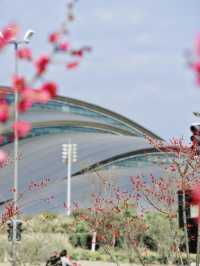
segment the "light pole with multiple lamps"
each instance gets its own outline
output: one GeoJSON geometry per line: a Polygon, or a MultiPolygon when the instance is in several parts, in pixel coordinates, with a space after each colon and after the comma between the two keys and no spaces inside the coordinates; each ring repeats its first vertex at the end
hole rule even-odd
{"type": "Polygon", "coordinates": [[[67,164],[67,196],[67,215],[70,216],[71,212],[71,167],[72,163],[77,161],[77,144],[71,144],[70,142],[67,144],[62,144],[62,159],[63,163],[67,164]]]}

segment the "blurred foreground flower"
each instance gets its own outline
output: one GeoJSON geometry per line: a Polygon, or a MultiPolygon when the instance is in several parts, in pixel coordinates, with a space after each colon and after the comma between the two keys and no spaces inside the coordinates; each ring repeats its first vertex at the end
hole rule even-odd
{"type": "Polygon", "coordinates": [[[45,72],[46,72],[48,66],[50,62],[50,57],[46,55],[41,55],[38,60],[37,60],[35,64],[36,66],[37,75],[39,76],[45,72]]]}
{"type": "Polygon", "coordinates": [[[9,107],[7,103],[6,102],[2,102],[1,104],[0,102],[0,122],[4,123],[7,122],[7,121],[9,117],[9,107]]]}
{"type": "Polygon", "coordinates": [[[70,70],[72,70],[78,67],[79,66],[79,62],[78,61],[76,62],[72,62],[67,64],[67,68],[70,70]]]}
{"type": "Polygon", "coordinates": [[[14,39],[15,39],[16,36],[19,31],[19,26],[18,28],[17,24],[10,24],[8,25],[1,30],[0,31],[0,50],[6,47],[7,44],[14,39]]]}
{"type": "Polygon", "coordinates": [[[58,32],[54,32],[50,34],[48,40],[49,42],[54,44],[57,43],[60,37],[60,34],[58,32]]]}
{"type": "Polygon", "coordinates": [[[18,58],[27,60],[29,60],[27,61],[32,60],[32,53],[30,49],[26,47],[22,47],[24,48],[20,48],[17,53],[18,58]]]}
{"type": "Polygon", "coordinates": [[[50,96],[50,98],[55,97],[57,92],[57,87],[56,83],[52,82],[47,82],[43,84],[41,90],[48,92],[50,96]]]}
{"type": "Polygon", "coordinates": [[[14,75],[13,78],[12,83],[13,81],[13,86],[14,90],[19,91],[17,92],[21,92],[25,90],[26,88],[26,82],[24,77],[18,75],[14,75]]]}
{"type": "Polygon", "coordinates": [[[25,121],[19,121],[13,124],[13,130],[19,138],[24,137],[28,134],[31,129],[31,124],[29,122],[25,121]]]}
{"type": "Polygon", "coordinates": [[[0,151],[0,165],[2,165],[7,161],[8,157],[8,155],[5,151],[1,150],[0,151]]]}

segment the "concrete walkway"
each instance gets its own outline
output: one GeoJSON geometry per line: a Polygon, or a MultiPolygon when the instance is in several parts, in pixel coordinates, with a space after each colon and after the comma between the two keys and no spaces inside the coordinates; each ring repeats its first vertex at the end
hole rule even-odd
{"type": "MultiPolygon", "coordinates": [[[[116,264],[107,262],[95,261],[94,262],[90,261],[80,261],[80,265],[83,266],[116,266],[116,264]]],[[[137,264],[121,263],[120,266],[140,266],[140,264],[137,264]]],[[[11,264],[9,263],[0,263],[0,266],[11,266],[11,264]]],[[[155,264],[152,266],[159,266],[161,265],[155,264]]],[[[44,264],[41,264],[41,266],[45,266],[45,262],[44,264]]],[[[29,264],[28,264],[25,266],[33,266],[29,264]]],[[[149,263],[148,266],[150,266],[149,263]]]]}
{"type": "MultiPolygon", "coordinates": [[[[116,266],[116,264],[107,262],[95,261],[94,262],[88,261],[81,261],[80,264],[81,262],[81,266],[116,266]]],[[[120,266],[129,266],[131,265],[129,264],[120,264],[120,266]]],[[[133,265],[133,263],[131,266],[136,266],[136,264],[133,265]]]]}
{"type": "MultiPolygon", "coordinates": [[[[86,261],[83,261],[79,262],[81,266],[116,266],[116,264],[111,263],[107,262],[95,261],[96,262],[86,261]]],[[[11,266],[11,263],[0,263],[0,266],[11,266]]],[[[120,266],[130,266],[130,264],[120,264],[120,266]]],[[[33,265],[27,264],[25,265],[27,266],[31,266],[33,265]]],[[[42,264],[41,265],[41,266],[45,266],[45,263],[44,263],[42,264]]]]}

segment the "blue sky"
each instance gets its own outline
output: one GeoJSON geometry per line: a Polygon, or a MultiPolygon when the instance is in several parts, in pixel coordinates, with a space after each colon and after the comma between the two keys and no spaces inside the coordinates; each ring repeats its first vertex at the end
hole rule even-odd
{"type": "MultiPolygon", "coordinates": [[[[116,111],[136,121],[166,139],[175,136],[179,137],[184,136],[188,142],[190,136],[189,127],[192,122],[200,122],[200,119],[194,117],[192,111],[200,111],[200,89],[196,86],[194,74],[187,68],[184,56],[184,50],[193,48],[194,38],[200,31],[200,0],[126,0],[122,1],[116,0],[79,0],[76,9],[77,21],[72,25],[69,39],[75,46],[84,45],[89,45],[93,47],[93,52],[85,58],[78,70],[68,73],[61,67],[52,67],[48,75],[48,79],[54,79],[59,85],[60,94],[88,101],[116,111]]],[[[14,1],[6,0],[0,0],[0,7],[1,13],[0,28],[12,20],[20,23],[22,34],[28,27],[37,31],[30,45],[36,55],[49,49],[46,40],[48,33],[57,28],[64,16],[66,0],[37,0],[33,1],[21,0],[14,1]]],[[[10,75],[13,69],[13,52],[11,46],[5,53],[0,55],[1,70],[0,75],[0,84],[10,85],[10,75]]],[[[29,74],[29,68],[23,64],[19,67],[21,72],[29,74]]]]}

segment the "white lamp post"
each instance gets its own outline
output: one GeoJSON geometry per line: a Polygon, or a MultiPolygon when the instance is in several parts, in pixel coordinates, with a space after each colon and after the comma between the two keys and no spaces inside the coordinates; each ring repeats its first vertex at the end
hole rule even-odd
{"type": "Polygon", "coordinates": [[[71,167],[72,163],[77,161],[77,144],[73,144],[69,143],[70,144],[62,144],[62,159],[63,163],[67,164],[68,169],[67,174],[67,215],[70,216],[71,212],[71,167]]]}
{"type": "MultiPolygon", "coordinates": [[[[14,188],[13,193],[14,207],[15,211],[17,209],[18,193],[18,145],[18,137],[17,130],[15,130],[14,133],[14,188]]],[[[17,75],[18,75],[18,58],[17,54],[19,45],[28,44],[30,41],[35,32],[34,31],[29,29],[25,34],[23,40],[11,40],[10,43],[14,45],[15,53],[15,67],[14,74],[17,75]]],[[[14,113],[15,111],[14,119],[14,123],[16,124],[18,120],[19,113],[18,112],[18,105],[19,97],[17,89],[15,89],[14,92],[14,113]]]]}
{"type": "MultiPolygon", "coordinates": [[[[18,137],[17,130],[15,130],[14,133],[14,183],[13,192],[14,210],[18,209],[17,208],[18,194],[18,151],[18,137]]],[[[18,40],[14,39],[9,42],[9,43],[14,45],[15,57],[15,62],[14,73],[17,77],[18,73],[18,56],[17,54],[19,45],[28,44],[30,41],[35,32],[32,30],[28,30],[25,34],[23,40],[18,40]]],[[[15,125],[18,121],[18,115],[19,117],[18,109],[18,105],[19,97],[17,89],[14,88],[14,113],[15,111],[14,118],[15,125]]],[[[16,255],[15,244],[15,240],[13,237],[12,244],[12,262],[13,266],[17,265],[16,264],[16,255]]],[[[12,233],[16,234],[16,226],[13,227],[14,232],[12,233]]],[[[0,33],[1,38],[5,38],[1,32],[0,33]]],[[[17,218],[17,215],[15,215],[15,219],[17,218]]],[[[14,221],[13,219],[14,223],[15,225],[15,220],[14,221]]]]}

